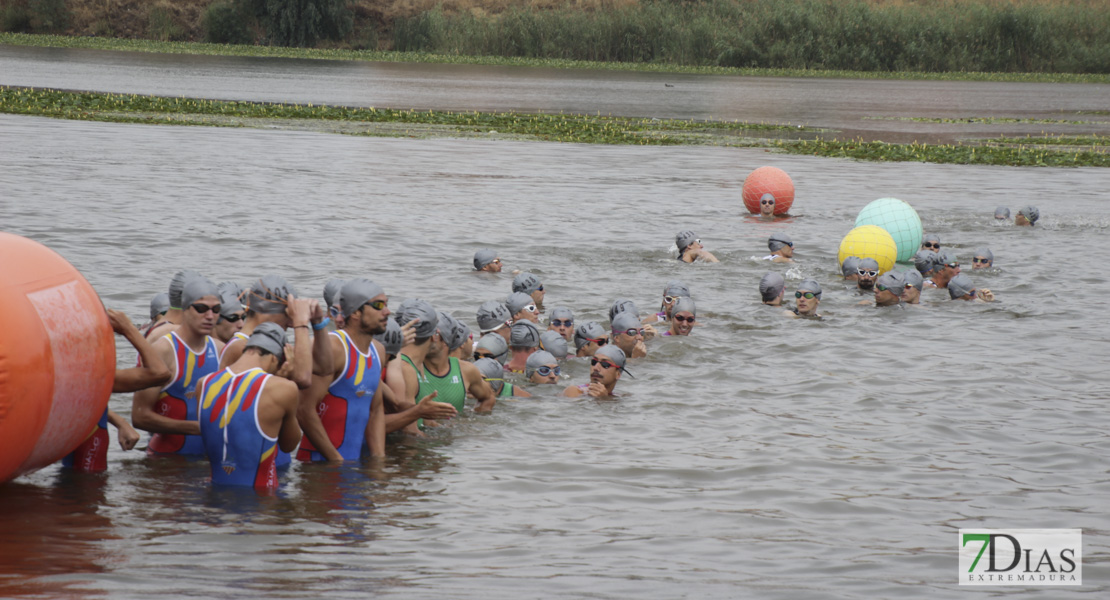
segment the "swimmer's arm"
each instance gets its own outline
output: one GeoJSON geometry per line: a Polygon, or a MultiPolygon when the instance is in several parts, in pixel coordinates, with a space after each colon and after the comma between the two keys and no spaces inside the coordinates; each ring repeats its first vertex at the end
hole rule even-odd
{"type": "Polygon", "coordinates": [[[318,406],[326,394],[332,378],[313,376],[313,382],[310,388],[299,390],[299,399],[297,411],[297,420],[305,436],[326,460],[339,462],[343,461],[343,457],[338,452],[332,443],[323,425],[318,412],[318,406]]]}
{"type": "MultiPolygon", "coordinates": [[[[173,419],[159,414],[153,409],[161,392],[160,386],[154,386],[135,392],[133,399],[131,416],[133,427],[153,433],[160,433],[194,435],[200,435],[199,423],[195,421],[173,419]]],[[[173,359],[173,351],[169,342],[164,338],[159,338],[154,345],[154,349],[164,363],[169,364],[173,359]]]]}
{"type": "Polygon", "coordinates": [[[310,344],[309,338],[310,320],[314,308],[318,310],[318,305],[315,300],[311,300],[289,297],[286,313],[290,317],[294,333],[293,371],[291,378],[299,389],[306,389],[312,386],[312,376],[314,372],[312,355],[315,349],[315,344],[310,344]]]}
{"type": "Polygon", "coordinates": [[[117,435],[119,443],[122,449],[126,451],[132,449],[140,439],[140,434],[121,416],[113,411],[108,410],[108,421],[117,428],[117,435]]]}
{"type": "Polygon", "coordinates": [[[317,375],[326,375],[335,371],[334,360],[334,355],[328,341],[332,336],[323,330],[316,331],[315,327],[322,321],[325,315],[323,308],[317,303],[310,320],[315,332],[312,349],[312,374],[317,375]]]}
{"type": "Polygon", "coordinates": [[[478,368],[473,363],[460,361],[460,366],[464,380],[467,384],[468,390],[479,403],[473,410],[478,413],[487,413],[492,411],[496,402],[496,397],[493,393],[491,388],[482,376],[478,368]]]}
{"type": "Polygon", "coordinates": [[[116,370],[112,392],[117,393],[133,392],[155,386],[160,386],[169,381],[172,375],[159,353],[155,351],[151,343],[146,340],[126,315],[119,311],[108,309],[107,314],[115,332],[122,335],[138,350],[142,366],[116,370]]]}
{"type": "Polygon", "coordinates": [[[389,362],[386,373],[386,378],[385,382],[392,392],[393,400],[398,411],[405,407],[412,407],[406,396],[406,377],[404,371],[404,361],[399,358],[397,358],[389,362]]]}
{"type": "Polygon", "coordinates": [[[300,442],[302,434],[298,418],[298,414],[300,390],[286,380],[271,378],[267,386],[273,385],[274,401],[282,410],[283,414],[280,432],[278,436],[278,447],[285,452],[292,452],[300,442]]]}
{"type": "Polygon", "coordinates": [[[380,458],[385,456],[385,447],[386,419],[383,401],[383,386],[379,385],[372,401],[371,410],[367,427],[366,438],[369,448],[371,456],[380,458]]]}
{"type": "Polygon", "coordinates": [[[448,420],[458,415],[453,405],[448,403],[433,401],[438,396],[438,392],[433,392],[414,405],[400,412],[385,415],[385,432],[390,433],[400,430],[415,424],[418,419],[433,420],[448,420]]]}
{"type": "Polygon", "coordinates": [[[718,263],[719,261],[713,254],[707,251],[702,250],[698,257],[705,262],[712,263],[718,263]]]}
{"type": "Polygon", "coordinates": [[[222,370],[233,364],[241,357],[246,343],[236,337],[226,344],[220,359],[219,369],[222,370]]]}
{"type": "Polygon", "coordinates": [[[573,385],[566,388],[563,393],[563,396],[568,397],[581,397],[582,393],[581,389],[577,385],[573,385]]]}

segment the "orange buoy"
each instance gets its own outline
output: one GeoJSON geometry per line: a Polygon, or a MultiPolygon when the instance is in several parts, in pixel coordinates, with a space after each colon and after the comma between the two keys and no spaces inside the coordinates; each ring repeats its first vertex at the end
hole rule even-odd
{"type": "Polygon", "coordinates": [[[746,208],[753,214],[760,214],[760,199],[765,193],[770,193],[775,199],[774,215],[781,215],[787,213],[794,200],[795,191],[793,182],[786,172],[776,167],[765,166],[756,169],[747,176],[742,187],[742,198],[746,208]]]}
{"type": "Polygon", "coordinates": [[[61,256],[41,244],[16,235],[0,232],[0,326],[5,334],[0,337],[0,483],[54,463],[76,448],[93,430],[110,397],[116,366],[114,337],[105,310],[95,291],[76,269],[61,256]]]}

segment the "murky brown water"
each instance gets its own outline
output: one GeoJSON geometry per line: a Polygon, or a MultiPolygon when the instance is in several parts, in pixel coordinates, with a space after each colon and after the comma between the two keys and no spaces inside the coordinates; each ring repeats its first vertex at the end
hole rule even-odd
{"type": "Polygon", "coordinates": [[[0,46],[0,85],[10,85],[224,99],[421,109],[576,113],[667,118],[728,120],[799,125],[836,130],[824,135],[901,142],[951,142],[958,139],[1049,134],[1110,134],[1110,85],[869,80],[686,75],[537,68],[223,57],[0,46]],[[1024,120],[1020,122],[966,122],[987,117],[1024,120]],[[891,119],[946,119],[958,122],[925,122],[891,119]]]}
{"type": "MultiPolygon", "coordinates": [[[[1085,587],[1019,591],[1030,598],[1099,597],[1108,591],[1108,464],[1106,275],[1109,253],[1108,171],[865,163],[720,148],[607,147],[538,143],[357,138],[313,133],[85,123],[0,115],[0,224],[58,250],[82,271],[108,304],[138,317],[179,267],[196,268],[218,281],[279,272],[314,296],[330,277],[370,276],[394,298],[422,297],[472,324],[479,303],[508,293],[511,277],[481,278],[467,270],[478,247],[497,247],[510,268],[531,269],[544,279],[549,307],[568,305],[579,319],[602,319],[611,300],[625,296],[650,309],[668,279],[681,278],[691,287],[704,323],[690,338],[659,340],[621,382],[619,402],[572,402],[535,387],[536,398],[499,404],[492,417],[466,417],[427,440],[392,445],[385,467],[293,465],[275,499],[210,487],[206,463],[154,459],[112,447],[106,475],[77,477],[52,467],[0,488],[0,591],[4,597],[149,597],[504,598],[954,598],[966,595],[957,586],[957,528],[1083,528],[1085,587]],[[927,291],[924,309],[867,308],[836,276],[836,248],[864,204],[883,195],[904,198],[965,264],[981,244],[995,251],[996,269],[972,276],[999,296],[994,305],[955,304],[927,291]],[[790,285],[812,276],[824,285],[823,322],[789,321],[756,301],[766,237],[784,230],[796,241],[799,262],[784,271],[790,285]],[[793,218],[769,224],[744,216],[738,194],[745,174],[766,163],[788,170],[798,186],[793,218]],[[682,265],[670,257],[675,232],[694,229],[722,263],[682,265]],[[1032,230],[994,222],[995,205],[1038,204],[1043,220],[1032,230]]],[[[587,369],[575,362],[564,379],[581,383],[587,369]]],[[[130,399],[117,395],[110,406],[127,413],[130,399]]],[[[121,345],[121,364],[135,356],[121,345]]]]}

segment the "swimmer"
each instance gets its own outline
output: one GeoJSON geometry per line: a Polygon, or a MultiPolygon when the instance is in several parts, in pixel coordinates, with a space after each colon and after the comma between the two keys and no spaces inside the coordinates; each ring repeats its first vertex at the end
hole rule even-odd
{"type": "Polygon", "coordinates": [[[934,273],[941,264],[939,255],[931,250],[919,250],[913,257],[915,268],[923,277],[928,278],[934,273]]]}
{"type": "Polygon", "coordinates": [[[768,272],[760,279],[759,288],[763,304],[773,306],[780,306],[782,303],[785,285],[785,281],[782,275],[774,272],[768,272]]]}
{"type": "Polygon", "coordinates": [[[920,250],[930,250],[934,252],[940,253],[940,237],[936,234],[928,234],[924,235],[922,244],[920,250]]]}
{"type": "Polygon", "coordinates": [[[762,260],[769,260],[776,263],[783,262],[793,262],[792,258],[794,249],[794,244],[789,236],[784,233],[773,233],[768,240],[768,247],[772,254],[763,257],[762,260]]]}
{"type": "Polygon", "coordinates": [[[659,312],[649,315],[641,321],[646,325],[661,322],[665,323],[670,320],[673,305],[676,300],[681,297],[690,297],[690,290],[683,282],[676,280],[672,280],[667,283],[664,289],[661,307],[659,312]]]}
{"type": "Polygon", "coordinates": [[[888,271],[880,276],[875,283],[874,290],[874,306],[878,307],[895,306],[899,305],[905,292],[905,278],[899,273],[892,271],[888,271]]]}
{"type": "Polygon", "coordinates": [[[502,262],[499,256],[493,250],[487,249],[481,249],[475,253],[473,260],[475,271],[481,272],[500,273],[502,270],[502,262]]]}
{"type": "Polygon", "coordinates": [[[553,355],[558,360],[565,360],[569,352],[567,341],[555,331],[548,330],[540,335],[540,349],[553,355]]]}
{"type": "Polygon", "coordinates": [[[920,272],[916,270],[910,270],[903,273],[905,283],[902,301],[907,304],[916,305],[920,305],[920,294],[923,287],[924,280],[920,272]]]}
{"type": "Polygon", "coordinates": [[[532,322],[525,320],[516,323],[512,326],[509,345],[513,356],[504,369],[516,373],[524,373],[528,357],[538,349],[541,335],[538,329],[532,322]]]}
{"type": "Polygon", "coordinates": [[[323,292],[324,307],[331,321],[331,325],[326,328],[330,331],[338,330],[343,328],[343,319],[342,312],[339,301],[339,294],[342,287],[346,282],[345,280],[334,278],[326,282],[323,292]]]}
{"type": "Polygon", "coordinates": [[[577,357],[588,357],[593,356],[596,351],[608,343],[609,339],[604,328],[598,323],[594,321],[588,321],[577,326],[575,330],[574,339],[577,357]]]}
{"type": "Polygon", "coordinates": [[[429,389],[425,360],[431,348],[432,340],[438,329],[439,317],[434,308],[426,300],[410,299],[401,303],[396,312],[397,321],[412,324],[413,338],[404,344],[399,355],[401,360],[392,361],[387,368],[386,382],[395,399],[399,412],[387,415],[387,433],[403,429],[409,434],[421,435],[417,424],[423,419],[440,421],[452,418],[459,413],[450,403],[434,401],[438,394],[424,391],[429,389]]]}
{"type": "Polygon", "coordinates": [[[468,326],[455,318],[454,322],[455,326],[454,339],[451,344],[452,349],[450,356],[454,357],[467,362],[471,362],[474,349],[474,343],[473,336],[468,326]]]}
{"type": "Polygon", "coordinates": [[[986,269],[993,266],[993,253],[986,247],[977,249],[973,258],[972,266],[973,270],[986,269]]]}
{"type": "Polygon", "coordinates": [[[879,269],[878,262],[873,258],[861,258],[857,270],[857,289],[867,291],[873,290],[876,278],[879,273],[879,269]]]}
{"type": "Polygon", "coordinates": [[[495,333],[501,337],[507,342],[509,338],[509,331],[513,321],[512,314],[504,303],[493,300],[485,302],[480,306],[477,312],[477,320],[480,334],[484,336],[489,333],[495,333]]]}
{"type": "Polygon", "coordinates": [[[642,324],[643,335],[645,340],[653,338],[657,333],[656,329],[651,325],[644,322],[651,322],[650,318],[640,319],[640,312],[634,302],[628,299],[618,299],[610,306],[609,313],[610,323],[620,313],[627,312],[635,316],[642,324]]]}
{"type": "Polygon", "coordinates": [[[988,289],[976,289],[969,276],[962,274],[957,274],[948,283],[947,289],[952,300],[962,300],[980,302],[991,302],[995,299],[993,293],[988,289]]]}
{"type": "Polygon", "coordinates": [[[573,313],[569,308],[562,307],[552,309],[551,313],[548,331],[555,331],[568,342],[573,337],[574,327],[574,317],[573,313]]]}
{"type": "MultiPolygon", "coordinates": [[[[106,309],[108,319],[115,333],[123,336],[139,352],[140,366],[115,370],[112,393],[129,393],[164,384],[171,379],[172,374],[162,359],[135,325],[120,311],[106,309]]],[[[82,472],[98,472],[106,470],[109,439],[107,427],[109,423],[117,428],[117,437],[120,447],[126,451],[132,449],[140,439],[139,433],[120,415],[106,408],[93,431],[74,451],[62,459],[63,466],[82,472]]]]}
{"type": "Polygon", "coordinates": [[[634,358],[640,358],[648,355],[644,341],[645,327],[635,313],[628,311],[617,313],[611,322],[612,343],[621,349],[625,355],[634,358]]]}
{"type": "Polygon", "coordinates": [[[1011,215],[1009,207],[1000,206],[995,209],[994,215],[995,220],[1008,220],[1011,215]]]}
{"type": "Polygon", "coordinates": [[[590,384],[571,386],[565,389],[563,395],[569,397],[580,397],[586,395],[595,398],[606,398],[614,396],[614,389],[622,374],[628,372],[625,368],[626,356],[622,350],[614,345],[608,345],[599,349],[591,359],[590,384]]]}
{"type": "Polygon", "coordinates": [[[517,397],[532,397],[530,393],[522,388],[520,388],[509,382],[505,381],[503,368],[501,364],[494,360],[489,358],[482,358],[475,361],[474,365],[478,368],[487,384],[490,386],[491,390],[498,398],[517,397]]]}
{"type": "Polygon", "coordinates": [[[1035,206],[1027,205],[1019,210],[1014,223],[1017,226],[1027,226],[1032,227],[1039,219],[1039,211],[1035,206]]]}
{"type": "MultiPolygon", "coordinates": [[[[449,356],[451,339],[456,336],[457,320],[441,310],[436,332],[432,336],[430,345],[424,361],[426,379],[421,385],[420,395],[426,396],[434,394],[438,401],[453,406],[459,415],[464,411],[466,397],[468,393],[479,402],[473,411],[477,413],[490,413],[496,402],[496,397],[478,369],[471,363],[449,356]]],[[[523,325],[532,326],[527,321],[523,325]]]]}
{"type": "Polygon", "coordinates": [[[167,292],[169,304],[168,310],[164,313],[162,321],[151,326],[146,333],[147,339],[151,341],[177,328],[181,323],[183,318],[182,301],[181,297],[184,286],[189,279],[201,276],[196,271],[188,270],[180,270],[172,277],[167,292]]]}
{"type": "MultiPolygon", "coordinates": [[[[301,437],[301,430],[297,420],[299,390],[293,381],[273,376],[285,361],[285,330],[275,323],[261,323],[254,330],[235,363],[224,369],[206,376],[198,385],[200,436],[211,467],[211,481],[218,485],[251,486],[258,490],[275,490],[279,484],[276,466],[277,449],[287,453],[295,449],[301,437]]],[[[307,327],[307,311],[299,311],[296,327],[307,327]]]]}
{"type": "Polygon", "coordinates": [[[530,295],[535,305],[542,311],[545,293],[543,284],[537,276],[529,272],[522,272],[515,277],[512,283],[512,288],[513,292],[518,292],[530,295]]]}
{"type": "Polygon", "coordinates": [[[774,210],[776,201],[774,195],[770,193],[764,193],[760,199],[760,216],[765,219],[770,219],[774,217],[774,210]]]}
{"type": "Polygon", "coordinates": [[[233,282],[221,282],[217,287],[220,293],[220,314],[213,332],[215,338],[226,345],[243,326],[243,318],[245,314],[245,309],[240,300],[242,289],[233,282]]]}
{"type": "Polygon", "coordinates": [[[132,405],[132,423],[135,428],[154,433],[147,447],[151,452],[196,455],[205,454],[197,420],[198,406],[195,390],[197,383],[205,376],[218,370],[219,356],[224,345],[211,337],[221,307],[219,292],[215,284],[200,276],[193,276],[181,291],[180,301],[187,307],[182,313],[182,321],[175,331],[168,332],[154,341],[151,346],[165,365],[173,365],[174,377],[162,386],[152,386],[135,392],[132,405]]]}
{"type": "Polygon", "coordinates": [[[151,299],[150,306],[150,322],[145,328],[144,335],[148,333],[152,329],[165,321],[164,317],[170,308],[169,296],[167,292],[163,292],[156,295],[151,299]]]}
{"type": "Polygon", "coordinates": [[[941,254],[938,258],[939,267],[931,278],[924,282],[925,286],[942,289],[947,287],[951,279],[960,273],[960,264],[955,258],[951,258],[946,254],[941,254]]]}
{"type": "Polygon", "coordinates": [[[792,310],[782,313],[786,316],[793,318],[803,317],[810,318],[819,318],[822,316],[816,312],[821,299],[822,290],[820,286],[814,279],[807,279],[800,284],[795,293],[796,307],[792,310]]]}
{"type": "Polygon", "coordinates": [[[694,300],[688,297],[682,297],[676,301],[672,312],[673,316],[671,324],[670,330],[663,333],[664,336],[688,336],[695,324],[696,316],[696,308],[694,300]]]}
{"type": "Polygon", "coordinates": [[[841,266],[842,275],[845,281],[858,281],[859,277],[858,271],[860,259],[858,257],[848,256],[844,260],[841,266]]]}
{"type": "Polygon", "coordinates": [[[507,298],[505,304],[512,316],[512,320],[514,324],[523,320],[529,321],[535,324],[539,324],[539,309],[532,296],[529,294],[521,292],[513,292],[507,298]]]}
{"type": "Polygon", "coordinates": [[[382,344],[386,357],[383,362],[387,368],[389,362],[396,359],[404,345],[408,335],[410,342],[414,337],[411,323],[407,328],[400,326],[392,314],[387,320],[385,331],[374,335],[373,338],[382,344]]]}
{"type": "Polygon", "coordinates": [[[700,260],[704,262],[713,263],[719,262],[717,258],[712,254],[704,249],[699,238],[691,231],[683,231],[676,235],[675,244],[679,250],[677,259],[683,262],[690,263],[700,260]]]}
{"type": "Polygon", "coordinates": [[[555,357],[547,351],[539,350],[529,356],[526,362],[525,375],[531,383],[540,384],[553,384],[557,383],[561,374],[561,369],[555,357]]]}
{"type": "Polygon", "coordinates": [[[495,360],[502,366],[508,362],[509,358],[509,348],[507,343],[501,335],[491,332],[481,337],[475,346],[473,357],[475,364],[483,358],[490,358],[495,360]]]}

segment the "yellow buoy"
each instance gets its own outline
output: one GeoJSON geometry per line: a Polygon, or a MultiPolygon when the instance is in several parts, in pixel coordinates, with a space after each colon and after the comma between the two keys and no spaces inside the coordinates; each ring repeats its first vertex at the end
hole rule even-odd
{"type": "Polygon", "coordinates": [[[863,225],[853,229],[844,237],[839,246],[838,260],[841,265],[847,257],[852,256],[860,258],[873,258],[879,265],[880,273],[891,270],[894,266],[898,253],[898,247],[890,233],[876,225],[863,225]]]}

